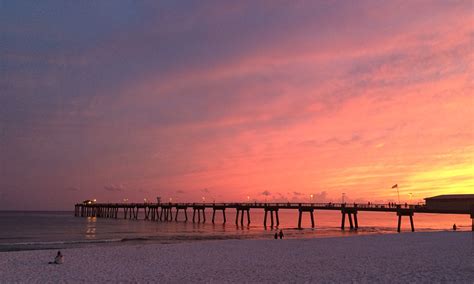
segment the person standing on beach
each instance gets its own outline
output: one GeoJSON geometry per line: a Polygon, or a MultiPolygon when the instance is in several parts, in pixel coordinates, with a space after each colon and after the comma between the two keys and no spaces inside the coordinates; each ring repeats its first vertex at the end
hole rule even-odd
{"type": "Polygon", "coordinates": [[[278,235],[277,232],[275,232],[274,237],[274,239],[278,239],[278,235]]]}
{"type": "Polygon", "coordinates": [[[279,237],[280,239],[284,239],[283,238],[284,234],[283,236],[283,232],[284,231],[280,230],[279,237]]]}

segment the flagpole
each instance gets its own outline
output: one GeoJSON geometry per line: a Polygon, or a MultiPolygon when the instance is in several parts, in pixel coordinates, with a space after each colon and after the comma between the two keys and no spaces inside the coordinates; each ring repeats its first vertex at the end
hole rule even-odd
{"type": "Polygon", "coordinates": [[[400,201],[399,188],[397,184],[397,189],[398,199],[398,203],[400,206],[400,201]]]}
{"type": "Polygon", "coordinates": [[[398,200],[398,204],[400,204],[400,199],[399,190],[398,183],[394,185],[393,184],[392,189],[395,188],[397,189],[398,200]]]}

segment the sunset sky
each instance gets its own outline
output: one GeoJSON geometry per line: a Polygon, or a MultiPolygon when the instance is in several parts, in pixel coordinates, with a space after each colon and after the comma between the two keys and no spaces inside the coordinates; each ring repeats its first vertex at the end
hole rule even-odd
{"type": "Polygon", "coordinates": [[[378,202],[397,201],[397,191],[391,186],[398,183],[401,200],[417,202],[428,196],[451,193],[474,193],[474,10],[472,1],[104,1],[13,1],[0,1],[0,209],[38,209],[63,210],[84,199],[97,198],[100,202],[141,201],[159,196],[168,201],[233,201],[259,200],[307,202],[313,193],[315,202],[339,202],[344,192],[348,201],[378,202]]]}

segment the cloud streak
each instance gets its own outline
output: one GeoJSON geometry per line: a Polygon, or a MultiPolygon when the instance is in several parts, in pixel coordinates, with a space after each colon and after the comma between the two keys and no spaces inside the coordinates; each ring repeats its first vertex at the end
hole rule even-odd
{"type": "MultiPolygon", "coordinates": [[[[277,4],[245,2],[231,4],[203,2],[193,8],[174,2],[118,4],[55,5],[55,9],[44,9],[24,3],[8,3],[0,13],[5,23],[0,29],[5,39],[0,58],[5,64],[0,77],[1,163],[10,165],[2,172],[0,187],[16,184],[22,192],[33,194],[37,187],[47,197],[73,184],[81,184],[81,191],[71,191],[63,198],[89,198],[94,195],[101,200],[114,199],[117,192],[129,193],[126,188],[154,188],[165,199],[185,192],[191,202],[210,192],[202,187],[212,188],[212,194],[227,200],[237,200],[242,197],[264,195],[259,188],[271,188],[273,197],[285,199],[290,189],[303,198],[316,191],[315,199],[331,200],[346,192],[355,198],[373,196],[381,199],[392,197],[384,190],[393,179],[408,184],[410,189],[428,195],[440,193],[444,190],[466,192],[471,183],[465,174],[471,171],[468,161],[473,158],[472,75],[473,71],[471,5],[464,1],[421,3],[360,1],[356,4],[337,2],[322,2],[277,4]],[[128,186],[107,184],[111,180],[119,180],[128,186]],[[104,10],[111,17],[107,22],[101,16],[104,10]],[[32,176],[28,181],[20,176],[32,176]]],[[[12,205],[19,208],[33,206],[27,203],[12,205]]],[[[61,206],[51,201],[47,201],[51,208],[61,206]]]]}

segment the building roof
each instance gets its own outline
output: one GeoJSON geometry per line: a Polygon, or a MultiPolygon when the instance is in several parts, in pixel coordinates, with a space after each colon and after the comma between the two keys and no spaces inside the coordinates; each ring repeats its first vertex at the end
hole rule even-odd
{"type": "Polygon", "coordinates": [[[453,194],[449,195],[440,195],[432,197],[426,198],[424,199],[427,200],[456,200],[463,199],[474,200],[474,194],[453,194]]]}

